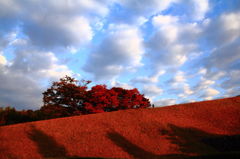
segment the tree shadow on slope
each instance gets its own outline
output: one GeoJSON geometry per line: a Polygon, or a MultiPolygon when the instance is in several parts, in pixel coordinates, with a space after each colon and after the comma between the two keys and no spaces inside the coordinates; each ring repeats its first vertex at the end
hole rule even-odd
{"type": "Polygon", "coordinates": [[[16,159],[17,157],[11,153],[9,152],[8,148],[7,148],[3,145],[1,144],[5,143],[2,141],[5,140],[1,137],[2,133],[1,135],[1,129],[0,127],[0,158],[1,158],[16,159]]]}
{"type": "Polygon", "coordinates": [[[83,158],[90,159],[101,159],[103,158],[93,157],[87,157],[69,156],[67,155],[67,151],[64,146],[59,144],[54,138],[48,135],[42,131],[38,129],[34,126],[32,124],[31,129],[32,127],[31,132],[28,133],[29,138],[36,143],[39,152],[43,158],[50,159],[85,159],[83,158]]]}
{"type": "Polygon", "coordinates": [[[179,154],[165,155],[160,155],[154,154],[151,152],[147,151],[135,144],[134,144],[126,138],[120,134],[116,132],[109,132],[107,135],[108,138],[114,143],[121,148],[126,152],[132,156],[133,158],[140,159],[144,158],[149,159],[165,159],[163,158],[170,159],[183,159],[187,157],[187,156],[179,154]]]}
{"type": "Polygon", "coordinates": [[[42,131],[33,126],[30,127],[32,128],[31,132],[28,133],[29,138],[36,143],[39,152],[42,156],[43,157],[47,158],[52,157],[67,157],[67,152],[64,146],[58,144],[54,138],[48,135],[42,131]]]}
{"type": "Polygon", "coordinates": [[[205,154],[224,152],[240,152],[240,135],[221,135],[208,133],[198,129],[194,128],[185,128],[176,126],[172,124],[168,124],[168,128],[166,129],[161,129],[160,131],[161,135],[165,136],[172,143],[178,145],[180,151],[184,153],[205,154]]]}
{"type": "Polygon", "coordinates": [[[178,145],[181,154],[161,155],[154,154],[145,150],[137,145],[133,143],[126,138],[120,134],[116,132],[111,132],[107,134],[107,137],[118,146],[122,148],[126,152],[135,158],[164,159],[215,159],[223,158],[234,159],[240,158],[240,135],[231,135],[233,136],[211,134],[200,130],[195,128],[187,128],[179,127],[171,124],[170,123],[166,129],[161,129],[160,132],[161,136],[167,138],[172,143],[178,145]],[[195,156],[189,156],[191,155],[197,155],[195,156]]]}

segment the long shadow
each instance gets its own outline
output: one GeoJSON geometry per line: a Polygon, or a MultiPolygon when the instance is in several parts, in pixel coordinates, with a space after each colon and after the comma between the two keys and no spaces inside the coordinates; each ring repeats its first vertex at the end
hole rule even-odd
{"type": "Polygon", "coordinates": [[[141,158],[158,159],[217,159],[221,158],[232,159],[240,159],[240,135],[231,135],[233,136],[211,134],[195,128],[189,128],[179,127],[171,124],[170,123],[166,129],[160,129],[160,135],[167,138],[171,143],[178,145],[181,154],[161,155],[154,154],[144,149],[133,143],[119,133],[113,131],[108,133],[107,136],[110,140],[129,154],[134,158],[141,159],[141,158]],[[190,154],[194,154],[197,156],[190,156],[190,154]]]}
{"type": "Polygon", "coordinates": [[[33,126],[31,126],[32,128],[31,132],[28,133],[29,138],[36,143],[36,144],[38,148],[39,153],[45,158],[52,157],[67,157],[67,152],[64,146],[58,144],[54,138],[46,134],[42,131],[33,126]]]}
{"type": "Polygon", "coordinates": [[[174,144],[178,145],[179,146],[179,150],[184,153],[193,153],[202,155],[205,154],[213,154],[221,152],[227,152],[225,153],[234,152],[240,152],[240,135],[220,135],[208,133],[198,129],[194,128],[186,128],[180,127],[170,124],[169,124],[167,129],[161,129],[160,131],[161,135],[165,135],[168,140],[169,140],[174,144]]]}
{"type": "Polygon", "coordinates": [[[11,159],[15,159],[18,157],[9,152],[9,150],[1,144],[2,142],[3,144],[3,140],[1,136],[1,129],[0,129],[0,158],[3,158],[3,156],[8,158],[11,159]]]}
{"type": "Polygon", "coordinates": [[[122,148],[123,150],[129,154],[134,158],[139,159],[184,159],[188,157],[189,156],[187,156],[180,154],[164,155],[160,155],[154,154],[148,151],[147,151],[135,144],[134,144],[127,139],[123,136],[120,134],[116,132],[109,132],[107,135],[108,138],[118,146],[122,148]]]}
{"type": "Polygon", "coordinates": [[[107,137],[111,140],[118,146],[122,148],[123,150],[131,155],[135,158],[142,158],[143,156],[147,158],[156,158],[157,156],[151,153],[132,143],[120,134],[116,132],[111,132],[107,134],[107,137]]]}
{"type": "MultiPolygon", "coordinates": [[[[43,158],[50,159],[88,159],[101,159],[103,158],[95,157],[84,157],[72,156],[68,156],[65,147],[57,143],[57,141],[52,137],[48,135],[42,131],[36,128],[35,126],[31,125],[31,132],[28,133],[29,138],[36,143],[39,152],[42,156],[43,158]]],[[[15,159],[14,157],[13,159],[15,159]]]]}
{"type": "Polygon", "coordinates": [[[215,148],[216,149],[221,152],[240,151],[240,135],[234,135],[230,136],[228,135],[222,135],[224,136],[219,136],[215,137],[207,138],[202,139],[201,141],[208,145],[209,145],[215,148]]]}

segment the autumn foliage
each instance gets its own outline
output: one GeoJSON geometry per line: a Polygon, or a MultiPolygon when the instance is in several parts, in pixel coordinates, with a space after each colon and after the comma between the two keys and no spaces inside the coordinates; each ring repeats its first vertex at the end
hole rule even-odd
{"type": "Polygon", "coordinates": [[[40,110],[46,110],[50,108],[57,113],[61,113],[66,112],[63,110],[67,110],[68,114],[62,114],[65,115],[70,115],[87,114],[113,111],[126,109],[141,108],[146,108],[150,106],[150,101],[143,96],[145,95],[140,94],[136,88],[131,90],[127,90],[122,88],[116,87],[109,89],[104,85],[99,85],[93,86],[89,91],[87,85],[92,81],[87,81],[83,80],[79,82],[73,78],[66,76],[67,77],[61,78],[59,82],[53,82],[53,85],[47,91],[43,93],[43,99],[44,105],[40,110]]]}
{"type": "Polygon", "coordinates": [[[18,111],[14,108],[8,107],[4,108],[0,108],[0,125],[7,125],[17,123],[32,121],[47,119],[77,115],[97,113],[114,111],[128,109],[145,108],[150,107],[150,103],[148,99],[143,96],[136,88],[129,90],[118,87],[114,87],[109,90],[106,85],[98,85],[94,86],[90,89],[88,89],[88,85],[92,81],[81,80],[80,82],[68,76],[64,76],[66,77],[60,79],[60,81],[52,83],[52,86],[43,93],[43,101],[44,105],[38,110],[26,110],[18,111]]]}

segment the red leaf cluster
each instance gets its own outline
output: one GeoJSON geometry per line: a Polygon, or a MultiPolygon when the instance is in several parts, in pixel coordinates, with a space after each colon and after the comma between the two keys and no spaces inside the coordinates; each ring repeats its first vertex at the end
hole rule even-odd
{"type": "Polygon", "coordinates": [[[87,85],[92,81],[87,81],[83,80],[79,83],[73,78],[66,76],[67,77],[61,78],[59,82],[53,82],[53,85],[47,91],[43,93],[43,99],[44,105],[41,110],[46,112],[51,110],[51,113],[60,113],[62,116],[66,116],[67,113],[63,110],[68,107],[67,111],[70,115],[87,114],[94,113],[107,112],[125,109],[142,108],[146,108],[150,106],[150,101],[143,96],[145,95],[140,94],[136,88],[131,90],[127,90],[122,88],[116,87],[109,89],[104,85],[98,85],[94,86],[89,90],[87,90],[87,85]],[[61,113],[65,113],[65,114],[61,114],[61,113]]]}

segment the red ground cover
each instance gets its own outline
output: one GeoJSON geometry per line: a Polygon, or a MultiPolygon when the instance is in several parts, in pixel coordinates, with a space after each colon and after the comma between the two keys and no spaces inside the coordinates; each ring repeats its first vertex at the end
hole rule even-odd
{"type": "Polygon", "coordinates": [[[151,109],[136,109],[113,112],[70,117],[34,122],[5,126],[0,127],[0,159],[32,159],[47,158],[70,157],[93,157],[116,158],[176,158],[188,155],[202,155],[212,153],[233,151],[238,151],[240,128],[240,97],[232,97],[223,99],[185,104],[164,107],[151,109]],[[224,138],[224,144],[222,147],[223,141],[224,138]]]}

